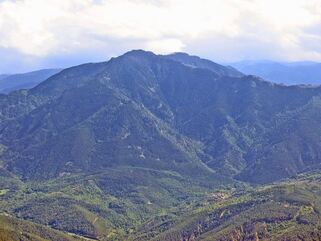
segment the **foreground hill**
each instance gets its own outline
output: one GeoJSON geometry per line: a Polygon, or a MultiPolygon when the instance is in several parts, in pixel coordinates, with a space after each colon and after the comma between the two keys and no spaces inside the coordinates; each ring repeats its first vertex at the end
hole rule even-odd
{"type": "Polygon", "coordinates": [[[205,192],[212,190],[213,184],[211,188],[202,185],[198,185],[193,180],[189,180],[174,172],[157,171],[150,169],[124,167],[122,168],[111,168],[88,175],[72,175],[44,181],[30,182],[22,181],[8,173],[3,173],[0,182],[0,212],[10,213],[22,220],[29,220],[56,229],[91,239],[106,240],[124,240],[132,234],[134,230],[153,216],[168,212],[171,208],[201,198],[205,192]]]}
{"type": "Polygon", "coordinates": [[[21,220],[11,217],[3,215],[0,215],[0,241],[49,241],[53,240],[58,241],[86,241],[84,239],[54,230],[47,227],[30,222],[21,220]]]}
{"type": "Polygon", "coordinates": [[[252,241],[263,240],[278,241],[321,240],[320,214],[321,208],[321,200],[320,196],[321,190],[320,185],[321,178],[320,174],[311,174],[306,176],[301,176],[296,179],[286,181],[281,183],[268,186],[262,186],[255,189],[246,191],[234,190],[224,190],[211,193],[202,201],[185,206],[185,209],[151,219],[139,229],[140,233],[130,240],[151,240],[164,241],[168,240],[172,241],[187,240],[209,240],[226,241],[241,240],[252,241]]]}

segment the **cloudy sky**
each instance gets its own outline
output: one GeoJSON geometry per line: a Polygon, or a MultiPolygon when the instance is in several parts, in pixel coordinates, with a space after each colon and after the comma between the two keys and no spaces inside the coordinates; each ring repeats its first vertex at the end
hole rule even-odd
{"type": "Polygon", "coordinates": [[[142,49],[151,50],[157,53],[166,53],[182,51],[202,56],[218,62],[229,62],[247,59],[265,59],[290,61],[305,60],[321,61],[321,0],[0,0],[0,73],[22,72],[45,67],[63,67],[85,62],[106,60],[132,49],[142,49]]]}

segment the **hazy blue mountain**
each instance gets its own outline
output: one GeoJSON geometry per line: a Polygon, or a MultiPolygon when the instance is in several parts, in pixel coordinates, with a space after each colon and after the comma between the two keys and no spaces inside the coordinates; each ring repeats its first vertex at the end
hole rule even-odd
{"type": "Polygon", "coordinates": [[[61,69],[45,69],[41,70],[20,74],[4,75],[0,75],[0,93],[7,93],[14,90],[23,89],[28,89],[33,87],[55,74],[61,71],[61,69]]]}
{"type": "Polygon", "coordinates": [[[9,76],[10,75],[2,74],[0,76],[0,80],[1,80],[9,76]]]}
{"type": "Polygon", "coordinates": [[[231,65],[242,72],[246,74],[256,75],[261,77],[265,79],[276,83],[280,83],[288,85],[302,84],[321,85],[321,63],[309,62],[303,62],[281,63],[269,61],[243,61],[241,62],[233,63],[231,65]]]}

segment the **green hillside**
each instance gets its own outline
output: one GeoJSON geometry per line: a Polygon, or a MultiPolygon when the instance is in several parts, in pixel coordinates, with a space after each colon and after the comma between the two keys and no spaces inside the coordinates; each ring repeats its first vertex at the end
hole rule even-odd
{"type": "Polygon", "coordinates": [[[85,239],[79,237],[54,230],[47,227],[30,222],[21,220],[11,217],[4,215],[0,215],[0,240],[3,241],[53,241],[51,240],[60,241],[85,241],[85,239]]]}
{"type": "Polygon", "coordinates": [[[321,225],[320,221],[321,201],[321,174],[311,174],[277,184],[262,186],[245,191],[233,190],[224,190],[208,193],[207,197],[203,200],[184,207],[183,211],[180,211],[178,216],[176,212],[152,219],[142,226],[138,235],[130,240],[216,240],[224,241],[241,240],[279,240],[320,240],[321,236],[321,225]]]}

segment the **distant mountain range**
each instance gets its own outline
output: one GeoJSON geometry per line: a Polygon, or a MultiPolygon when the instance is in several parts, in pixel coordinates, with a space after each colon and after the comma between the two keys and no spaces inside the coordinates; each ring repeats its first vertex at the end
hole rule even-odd
{"type": "Polygon", "coordinates": [[[4,75],[0,75],[0,93],[8,93],[11,91],[21,89],[28,89],[33,87],[55,74],[56,74],[62,70],[63,69],[45,69],[41,70],[20,74],[4,75]]]}
{"type": "Polygon", "coordinates": [[[282,63],[270,61],[243,61],[230,64],[237,69],[245,74],[252,75],[256,75],[275,83],[280,83],[288,85],[298,85],[302,84],[313,85],[321,85],[321,63],[309,62],[302,62],[282,63]]]}
{"type": "MultiPolygon", "coordinates": [[[[0,95],[0,211],[18,218],[38,223],[43,226],[32,227],[37,231],[44,226],[92,239],[105,240],[217,240],[299,240],[300,235],[311,239],[318,237],[313,232],[318,226],[320,203],[320,174],[309,174],[321,168],[321,87],[297,86],[286,86],[269,82],[259,77],[243,74],[232,67],[223,66],[207,60],[181,53],[164,56],[141,50],[134,50],[106,62],[85,64],[62,70],[29,90],[22,90],[0,95]]],[[[45,233],[51,234],[52,230],[45,229],[45,233]]]]}

